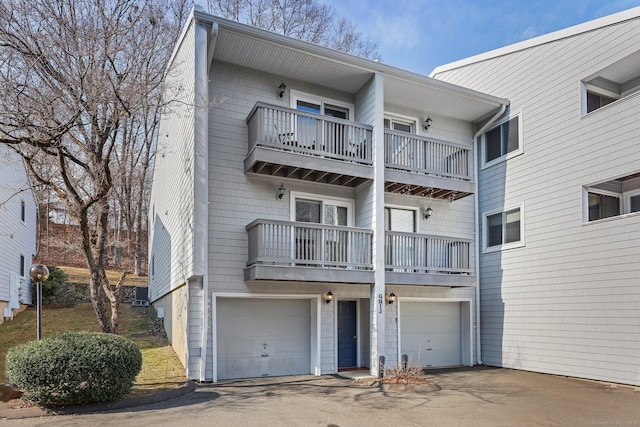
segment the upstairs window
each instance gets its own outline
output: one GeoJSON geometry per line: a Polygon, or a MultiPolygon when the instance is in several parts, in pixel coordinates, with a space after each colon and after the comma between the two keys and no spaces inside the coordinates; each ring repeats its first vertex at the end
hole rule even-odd
{"type": "Polygon", "coordinates": [[[415,133],[415,120],[407,118],[403,118],[393,117],[389,116],[384,118],[384,128],[387,129],[409,133],[415,133]]]}
{"type": "Polygon", "coordinates": [[[506,120],[484,133],[483,138],[483,166],[485,167],[500,162],[516,155],[522,153],[522,138],[521,115],[519,114],[506,120]]]}
{"type": "Polygon", "coordinates": [[[622,215],[640,212],[640,173],[635,173],[607,181],[583,187],[583,222],[590,222],[604,219],[617,217],[622,215]]]}
{"type": "Polygon", "coordinates": [[[25,263],[25,259],[24,255],[20,255],[20,259],[19,272],[21,277],[25,277],[26,272],[25,263]]]}
{"type": "Polygon", "coordinates": [[[523,226],[523,206],[519,206],[514,208],[490,211],[483,214],[484,234],[484,251],[491,251],[523,246],[524,245],[523,226]]]}
{"type": "Polygon", "coordinates": [[[582,116],[595,111],[635,93],[640,90],[640,74],[637,65],[640,60],[640,50],[607,66],[581,81],[582,93],[582,116]]]}
{"type": "Polygon", "coordinates": [[[24,201],[21,201],[21,221],[24,223],[26,220],[26,205],[24,201]]]}

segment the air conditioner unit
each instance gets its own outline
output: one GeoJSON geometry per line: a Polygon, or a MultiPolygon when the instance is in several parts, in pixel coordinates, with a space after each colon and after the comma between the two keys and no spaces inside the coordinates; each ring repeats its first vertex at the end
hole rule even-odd
{"type": "Polygon", "coordinates": [[[132,302],[132,306],[145,306],[143,307],[149,306],[148,295],[148,287],[144,286],[145,287],[138,286],[134,288],[134,298],[132,302]]]}

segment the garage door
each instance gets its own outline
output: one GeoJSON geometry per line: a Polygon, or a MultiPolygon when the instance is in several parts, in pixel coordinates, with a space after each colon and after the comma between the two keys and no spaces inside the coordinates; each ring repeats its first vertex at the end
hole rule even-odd
{"type": "Polygon", "coordinates": [[[400,340],[401,354],[407,354],[412,365],[418,364],[423,367],[434,367],[457,366],[462,365],[461,303],[457,302],[401,302],[400,309],[400,340]]]}
{"type": "Polygon", "coordinates": [[[311,346],[311,300],[228,298],[217,298],[217,346],[218,378],[223,379],[306,374],[310,374],[311,346]]]}

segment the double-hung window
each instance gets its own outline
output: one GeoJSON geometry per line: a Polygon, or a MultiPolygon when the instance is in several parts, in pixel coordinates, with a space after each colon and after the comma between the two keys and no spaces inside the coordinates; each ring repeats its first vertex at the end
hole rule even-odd
{"type": "Polygon", "coordinates": [[[484,251],[491,251],[523,246],[524,240],[523,205],[503,210],[495,210],[483,213],[484,237],[484,251]]]}
{"type": "Polygon", "coordinates": [[[499,162],[516,155],[522,153],[522,136],[521,113],[506,120],[484,133],[483,138],[483,166],[485,167],[499,162]]]}

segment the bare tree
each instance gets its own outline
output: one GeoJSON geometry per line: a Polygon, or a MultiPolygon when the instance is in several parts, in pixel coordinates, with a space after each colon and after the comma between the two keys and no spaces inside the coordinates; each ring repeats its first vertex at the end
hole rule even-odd
{"type": "Polygon", "coordinates": [[[124,166],[117,163],[117,154],[130,150],[135,151],[134,142],[125,130],[136,121],[144,122],[157,113],[158,90],[156,82],[160,81],[174,44],[185,12],[187,1],[154,0],[65,0],[31,2],[4,0],[0,3],[0,143],[6,144],[22,156],[35,182],[56,195],[79,225],[83,250],[90,273],[90,294],[94,309],[103,332],[117,333],[119,320],[118,307],[120,284],[110,285],[105,274],[109,244],[110,199],[114,193],[114,184],[122,180],[124,166]],[[110,317],[104,297],[109,301],[110,317]]]}
{"type": "Polygon", "coordinates": [[[380,59],[377,50],[377,45],[359,32],[357,26],[343,17],[337,17],[334,8],[314,0],[207,0],[209,11],[224,18],[240,22],[281,34],[324,46],[370,59],[380,59]]]}

